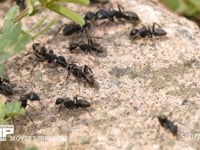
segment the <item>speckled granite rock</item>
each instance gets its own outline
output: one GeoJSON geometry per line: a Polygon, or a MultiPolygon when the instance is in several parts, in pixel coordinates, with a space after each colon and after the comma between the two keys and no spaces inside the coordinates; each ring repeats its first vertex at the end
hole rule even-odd
{"type": "MultiPolygon", "coordinates": [[[[70,38],[59,36],[53,36],[60,24],[53,26],[40,40],[44,42],[48,42],[47,47],[54,49],[56,53],[60,54],[68,58],[72,57],[76,63],[85,64],[91,67],[99,84],[99,89],[91,88],[77,83],[77,80],[72,77],[66,80],[67,73],[65,70],[46,63],[41,63],[35,67],[33,75],[29,75],[36,58],[32,55],[25,57],[19,56],[6,62],[7,70],[10,78],[14,83],[25,87],[29,91],[33,90],[37,92],[41,95],[42,103],[46,106],[44,110],[34,110],[28,109],[38,127],[38,130],[33,129],[31,122],[18,129],[16,134],[33,135],[46,135],[50,136],[61,135],[68,137],[66,142],[33,142],[27,141],[26,144],[34,144],[43,149],[65,149],[69,148],[76,149],[93,149],[100,150],[105,149],[110,150],[119,149],[130,150],[151,149],[155,150],[160,149],[200,149],[200,49],[200,31],[196,24],[172,13],[167,10],[156,1],[136,0],[111,0],[113,8],[117,8],[118,2],[127,10],[136,12],[141,19],[141,23],[138,28],[144,25],[151,25],[155,22],[161,25],[168,33],[166,37],[149,39],[143,39],[133,40],[129,38],[129,33],[132,27],[131,24],[112,23],[104,24],[92,28],[91,35],[104,38],[95,41],[101,42],[107,51],[107,57],[96,57],[82,53],[76,54],[70,54],[67,49],[70,38]],[[57,113],[57,109],[54,104],[57,97],[71,97],[77,94],[82,95],[92,103],[92,107],[88,109],[89,113],[84,110],[63,110],[57,113]],[[156,117],[159,115],[165,115],[176,123],[178,127],[178,138],[174,137],[166,130],[161,127],[156,117]],[[32,57],[35,59],[28,59],[32,57]]],[[[39,16],[36,16],[24,21],[27,28],[36,22],[39,16]]],[[[87,8],[77,8],[77,6],[70,5],[74,10],[78,10],[82,13],[87,11],[87,8]]],[[[95,11],[99,8],[93,6],[88,9],[95,11]]],[[[62,23],[67,22],[64,18],[59,17],[62,23]]],[[[45,12],[40,15],[50,15],[49,12],[45,12]]],[[[26,51],[31,51],[29,46],[26,51]]],[[[26,121],[20,121],[23,125],[26,121]]],[[[17,143],[13,147],[19,147],[17,143]]],[[[51,14],[52,17],[57,15],[51,14]]]]}

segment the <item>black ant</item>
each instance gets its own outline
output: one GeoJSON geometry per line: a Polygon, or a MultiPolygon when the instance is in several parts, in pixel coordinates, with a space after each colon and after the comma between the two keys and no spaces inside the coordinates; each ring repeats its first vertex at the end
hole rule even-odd
{"type": "Polygon", "coordinates": [[[11,82],[9,80],[4,78],[0,77],[0,93],[1,93],[7,96],[10,95],[12,95],[14,93],[13,90],[9,84],[11,82]]]}
{"type": "Polygon", "coordinates": [[[86,65],[82,66],[78,66],[77,64],[71,63],[73,64],[68,64],[67,68],[68,72],[68,76],[72,73],[75,77],[81,80],[82,79],[83,79],[88,83],[93,86],[95,82],[92,70],[86,65]]]}
{"type": "Polygon", "coordinates": [[[110,20],[110,21],[114,22],[114,17],[118,19],[121,19],[122,18],[129,21],[133,23],[138,23],[140,19],[139,18],[137,14],[133,12],[122,12],[123,7],[120,5],[118,5],[118,10],[108,10],[100,9],[100,10],[96,12],[95,19],[95,20],[106,19],[110,20]]]}
{"type": "Polygon", "coordinates": [[[54,53],[53,50],[49,50],[49,52],[47,52],[47,50],[45,46],[43,46],[39,43],[33,43],[32,46],[34,53],[39,59],[44,60],[45,60],[49,63],[53,62],[57,57],[54,53]]]}
{"type": "Polygon", "coordinates": [[[75,34],[73,33],[77,33],[77,34],[81,32],[85,32],[83,31],[87,32],[85,31],[90,28],[90,23],[87,23],[87,22],[82,26],[81,26],[78,24],[73,23],[67,24],[63,24],[58,30],[56,34],[57,35],[63,27],[62,35],[63,34],[65,36],[69,36],[75,34]]]}
{"type": "Polygon", "coordinates": [[[177,136],[178,132],[178,128],[177,125],[173,125],[175,124],[171,121],[166,118],[168,117],[163,116],[159,116],[158,119],[159,122],[162,127],[169,130],[174,136],[177,136]]]}
{"type": "Polygon", "coordinates": [[[72,98],[74,99],[67,98],[69,97],[65,98],[57,98],[55,104],[56,105],[61,105],[60,108],[63,104],[66,108],[71,109],[86,108],[87,108],[91,106],[91,105],[87,100],[79,99],[78,100],[78,96],[77,95],[72,98]]]}
{"type": "Polygon", "coordinates": [[[147,37],[152,38],[154,36],[164,36],[168,33],[166,31],[162,29],[160,25],[156,23],[153,23],[153,25],[151,28],[150,26],[141,28],[142,29],[133,29],[131,30],[130,35],[131,37],[135,38],[139,36],[143,38],[147,37]],[[158,27],[159,28],[156,28],[156,24],[158,27]]]}
{"type": "Polygon", "coordinates": [[[33,101],[39,101],[39,102],[41,105],[40,98],[41,97],[37,96],[39,95],[34,92],[30,92],[30,93],[23,95],[20,97],[21,105],[23,108],[26,108],[28,104],[28,102],[27,104],[28,100],[33,101]]]}
{"type": "Polygon", "coordinates": [[[37,57],[43,61],[45,61],[45,60],[49,63],[55,62],[55,63],[60,65],[65,68],[66,68],[67,64],[67,63],[66,59],[62,56],[58,56],[54,54],[53,50],[49,50],[49,52],[47,52],[46,48],[39,43],[36,43],[32,44],[32,46],[34,53],[37,57]]]}
{"type": "Polygon", "coordinates": [[[86,53],[90,52],[89,53],[95,52],[97,53],[101,53],[103,52],[103,48],[99,45],[101,44],[95,43],[93,42],[91,38],[89,40],[88,38],[88,43],[81,42],[79,43],[74,42],[70,43],[69,49],[71,53],[72,52],[78,47],[84,52],[86,53]]]}
{"type": "MultiPolygon", "coordinates": [[[[28,100],[33,101],[39,101],[39,102],[41,106],[40,97],[38,96],[39,95],[34,92],[31,92],[27,94],[21,96],[19,100],[21,103],[21,107],[23,107],[25,109],[26,108],[28,104],[28,100]]],[[[29,115],[27,111],[26,114],[29,118],[35,127],[36,129],[37,127],[32,119],[29,115]]]]}

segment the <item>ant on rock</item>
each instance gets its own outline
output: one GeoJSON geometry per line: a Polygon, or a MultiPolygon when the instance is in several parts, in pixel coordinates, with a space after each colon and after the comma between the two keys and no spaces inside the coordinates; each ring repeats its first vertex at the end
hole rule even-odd
{"type": "Polygon", "coordinates": [[[87,65],[81,66],[77,65],[77,64],[72,63],[67,65],[68,74],[67,79],[71,73],[77,78],[81,80],[82,79],[86,81],[88,83],[90,84],[88,85],[94,86],[95,81],[94,78],[93,73],[91,69],[91,67],[90,69],[87,65]]]}
{"type": "MultiPolygon", "coordinates": [[[[39,101],[39,102],[41,106],[40,97],[34,92],[30,92],[30,93],[20,96],[19,100],[21,103],[21,108],[27,109],[26,108],[28,104],[29,106],[28,101],[28,100],[33,101],[39,101]]],[[[30,119],[33,124],[36,129],[37,127],[34,122],[26,110],[25,115],[30,119]]],[[[6,104],[11,101],[9,100],[8,100],[4,103],[6,104]]],[[[14,124],[14,119],[13,122],[14,124]]]]}
{"type": "Polygon", "coordinates": [[[150,26],[141,28],[142,29],[132,29],[130,33],[130,36],[133,38],[137,38],[139,36],[143,38],[147,37],[152,38],[154,36],[164,36],[168,33],[166,31],[162,29],[160,25],[156,23],[153,23],[153,25],[151,28],[150,26]],[[158,27],[159,28],[156,28],[156,24],[158,27]]]}
{"type": "Polygon", "coordinates": [[[128,12],[130,11],[124,12],[122,11],[123,7],[120,5],[118,5],[118,10],[110,10],[100,9],[100,10],[96,12],[95,16],[95,20],[108,19],[110,21],[114,22],[114,18],[120,19],[124,19],[129,21],[135,24],[137,24],[140,20],[137,14],[133,12],[128,12]]]}
{"type": "Polygon", "coordinates": [[[38,96],[39,95],[34,92],[31,92],[27,94],[21,96],[19,101],[21,101],[21,106],[24,108],[26,108],[28,104],[28,100],[33,101],[39,101],[39,102],[41,106],[40,97],[38,96]]]}
{"type": "Polygon", "coordinates": [[[69,49],[71,53],[78,47],[84,52],[87,53],[89,52],[90,53],[94,52],[99,53],[103,53],[103,48],[99,45],[101,44],[95,43],[93,42],[91,38],[89,40],[88,38],[88,43],[85,43],[81,41],[80,43],[72,42],[71,44],[70,42],[69,49]]]}
{"type": "Polygon", "coordinates": [[[68,64],[66,60],[63,56],[58,56],[55,54],[54,54],[53,50],[49,50],[49,51],[48,53],[46,47],[42,45],[39,43],[33,43],[32,46],[35,56],[39,58],[39,59],[43,61],[47,61],[49,63],[55,62],[55,63],[60,65],[61,66],[65,68],[68,64]]]}
{"type": "Polygon", "coordinates": [[[59,109],[59,111],[62,106],[63,104],[66,108],[71,109],[86,108],[90,107],[92,105],[86,100],[80,99],[79,100],[78,95],[77,95],[73,97],[73,99],[68,98],[70,97],[64,98],[57,98],[55,104],[56,105],[61,105],[59,109]]]}
{"type": "MultiPolygon", "coordinates": [[[[34,92],[31,92],[27,94],[21,96],[19,100],[21,103],[21,107],[23,107],[25,109],[26,108],[28,104],[28,100],[33,101],[38,101],[42,107],[42,105],[40,101],[40,97],[38,96],[39,95],[34,92]]],[[[37,127],[32,119],[29,115],[27,111],[26,114],[31,121],[35,127],[36,129],[37,127]]]]}
{"type": "Polygon", "coordinates": [[[167,129],[175,136],[177,136],[178,132],[178,128],[176,124],[175,126],[174,123],[172,121],[168,120],[166,116],[160,116],[159,115],[158,120],[161,126],[165,128],[166,129],[167,129]]]}
{"type": "Polygon", "coordinates": [[[90,27],[90,23],[87,23],[87,22],[82,26],[81,26],[78,24],[72,23],[68,24],[64,24],[60,27],[56,33],[56,35],[59,33],[62,28],[63,28],[62,33],[64,36],[69,36],[75,34],[73,33],[77,33],[77,34],[81,32],[84,32],[85,31],[87,35],[87,29],[91,28],[90,27]]]}

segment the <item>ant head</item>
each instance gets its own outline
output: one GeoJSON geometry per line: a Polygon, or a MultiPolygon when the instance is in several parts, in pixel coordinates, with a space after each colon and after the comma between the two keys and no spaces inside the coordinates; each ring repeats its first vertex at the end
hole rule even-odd
{"type": "Polygon", "coordinates": [[[136,38],[138,35],[138,31],[139,33],[138,29],[132,29],[130,33],[130,36],[134,38],[136,38]]]}
{"type": "Polygon", "coordinates": [[[78,47],[78,43],[76,43],[72,42],[71,44],[70,42],[69,49],[70,51],[77,48],[78,47]]]}
{"type": "Polygon", "coordinates": [[[35,92],[31,92],[27,94],[26,95],[30,101],[40,100],[40,98],[35,92]]]}
{"type": "Polygon", "coordinates": [[[139,23],[140,19],[138,15],[137,14],[133,12],[128,11],[123,13],[124,14],[124,18],[133,23],[134,24],[135,24],[139,23]]]}
{"type": "Polygon", "coordinates": [[[6,82],[6,83],[10,83],[9,79],[8,79],[1,77],[0,78],[0,84],[2,84],[6,82]]]}
{"type": "Polygon", "coordinates": [[[83,103],[85,107],[90,107],[91,105],[88,101],[84,100],[81,102],[83,103]]]}
{"type": "Polygon", "coordinates": [[[26,108],[26,107],[28,104],[27,105],[28,97],[27,95],[22,95],[24,96],[21,96],[19,101],[21,102],[21,107],[26,108]]]}
{"type": "Polygon", "coordinates": [[[87,65],[84,65],[83,71],[85,72],[83,73],[92,74],[93,74],[92,69],[91,71],[91,67],[90,69],[87,65]]]}
{"type": "Polygon", "coordinates": [[[32,44],[32,48],[35,52],[39,52],[40,48],[41,48],[41,44],[39,43],[34,43],[32,44]]]}
{"type": "Polygon", "coordinates": [[[55,104],[56,105],[62,104],[64,101],[64,99],[62,98],[57,98],[55,104]]]}
{"type": "Polygon", "coordinates": [[[45,46],[40,43],[33,43],[32,46],[32,50],[33,48],[34,52],[42,54],[46,53],[46,49],[45,46]]]}
{"type": "Polygon", "coordinates": [[[167,35],[167,32],[161,28],[154,29],[155,33],[153,33],[157,36],[163,36],[167,35]]]}
{"type": "Polygon", "coordinates": [[[67,60],[62,56],[58,56],[56,60],[56,62],[62,66],[63,67],[65,67],[69,64],[65,61],[67,60]]]}
{"type": "Polygon", "coordinates": [[[159,122],[161,123],[159,124],[163,124],[167,121],[167,117],[165,116],[159,116],[157,117],[159,122]]]}
{"type": "Polygon", "coordinates": [[[96,16],[96,14],[90,11],[86,13],[84,17],[85,22],[90,21],[92,21],[96,16]]]}

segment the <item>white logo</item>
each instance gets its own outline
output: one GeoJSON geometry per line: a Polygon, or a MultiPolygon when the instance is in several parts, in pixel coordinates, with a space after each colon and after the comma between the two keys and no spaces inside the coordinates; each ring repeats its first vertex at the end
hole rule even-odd
{"type": "Polygon", "coordinates": [[[9,134],[13,134],[14,132],[14,125],[0,125],[0,141],[6,141],[6,136],[9,134]]]}

